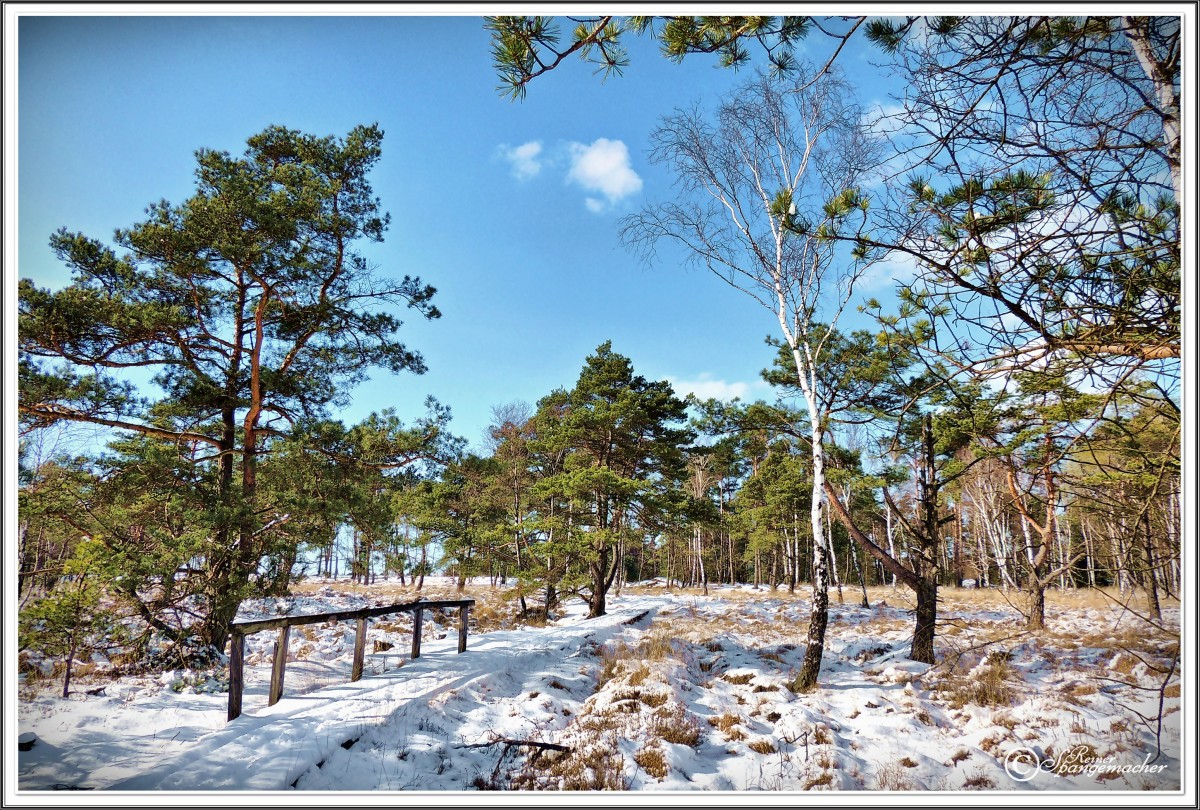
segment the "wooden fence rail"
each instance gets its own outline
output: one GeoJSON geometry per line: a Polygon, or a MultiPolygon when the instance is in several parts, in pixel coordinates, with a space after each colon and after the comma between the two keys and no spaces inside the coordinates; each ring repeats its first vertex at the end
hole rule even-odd
{"type": "Polygon", "coordinates": [[[274,647],[272,672],[268,705],[274,705],[282,697],[290,628],[294,626],[352,619],[356,621],[355,644],[351,677],[352,682],[361,679],[364,659],[367,619],[402,612],[413,613],[413,631],[411,657],[415,659],[420,657],[422,619],[424,611],[430,609],[459,608],[459,633],[458,654],[466,651],[469,610],[475,604],[475,599],[447,600],[421,600],[413,602],[317,614],[300,615],[233,623],[229,624],[230,636],[228,721],[241,715],[244,680],[245,637],[256,632],[273,629],[279,629],[279,637],[274,647]]]}

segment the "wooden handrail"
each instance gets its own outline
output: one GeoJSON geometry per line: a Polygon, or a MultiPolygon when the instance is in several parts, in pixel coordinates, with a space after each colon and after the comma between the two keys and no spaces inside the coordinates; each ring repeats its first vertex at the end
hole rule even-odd
{"type": "Polygon", "coordinates": [[[396,612],[410,612],[420,609],[469,607],[475,603],[475,599],[463,599],[459,600],[418,600],[413,602],[338,611],[319,614],[308,614],[230,623],[230,631],[248,635],[262,630],[311,624],[327,621],[367,618],[371,618],[396,612]]]}
{"type": "Polygon", "coordinates": [[[280,636],[274,647],[272,674],[268,705],[275,705],[282,695],[290,627],[330,621],[356,620],[355,645],[351,677],[351,682],[360,680],[363,666],[367,619],[399,612],[412,612],[414,616],[413,636],[411,658],[420,658],[422,616],[425,609],[458,608],[460,612],[458,653],[466,652],[468,619],[471,606],[475,604],[475,599],[443,600],[419,600],[412,602],[314,614],[308,614],[230,623],[229,696],[227,720],[233,720],[241,714],[244,679],[244,660],[245,636],[265,630],[280,629],[280,636]]]}

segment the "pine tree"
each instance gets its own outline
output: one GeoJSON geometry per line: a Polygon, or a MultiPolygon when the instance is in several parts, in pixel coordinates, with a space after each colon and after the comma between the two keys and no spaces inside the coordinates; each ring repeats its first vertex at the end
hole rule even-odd
{"type": "Polygon", "coordinates": [[[676,397],[668,381],[650,381],[634,372],[630,359],[613,351],[608,341],[588,357],[575,386],[568,391],[559,390],[539,402],[537,446],[541,453],[560,451],[565,459],[562,468],[539,483],[538,491],[568,505],[570,519],[561,539],[584,552],[579,562],[586,567],[586,593],[592,618],[606,614],[606,597],[620,569],[625,544],[656,523],[660,514],[671,510],[678,501],[669,491],[671,481],[681,477],[684,461],[682,448],[693,439],[687,427],[673,427],[686,419],[686,404],[676,397]]]}
{"type": "Polygon", "coordinates": [[[388,222],[366,176],[381,154],[382,131],[376,126],[359,126],[342,139],[312,136],[274,126],[251,138],[242,158],[209,149],[197,152],[197,192],[180,206],[163,201],[148,207],[148,219],[114,235],[115,248],[81,234],[61,230],[50,240],[58,256],[75,273],[71,285],[54,292],[20,281],[20,416],[26,430],[66,421],[90,423],[173,445],[182,457],[201,458],[212,471],[214,522],[202,556],[207,581],[200,632],[205,642],[221,647],[241,599],[258,587],[258,564],[269,545],[273,518],[260,507],[259,467],[275,442],[295,435],[299,424],[322,417],[373,366],[392,372],[423,372],[423,358],[394,339],[401,323],[393,307],[408,306],[424,317],[438,317],[432,289],[413,277],[378,279],[357,246],[363,241],[381,241],[388,222]],[[161,396],[137,390],[126,371],[152,369],[161,396]]]}

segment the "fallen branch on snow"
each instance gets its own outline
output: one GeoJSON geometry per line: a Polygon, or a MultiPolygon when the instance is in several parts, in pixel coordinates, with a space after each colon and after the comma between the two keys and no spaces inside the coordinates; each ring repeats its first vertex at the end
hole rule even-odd
{"type": "Polygon", "coordinates": [[[528,740],[523,740],[500,738],[488,742],[469,744],[458,744],[453,747],[460,749],[472,749],[488,747],[496,745],[504,745],[508,747],[515,747],[519,746],[536,748],[542,750],[548,750],[572,753],[574,749],[564,745],[528,740]]]}

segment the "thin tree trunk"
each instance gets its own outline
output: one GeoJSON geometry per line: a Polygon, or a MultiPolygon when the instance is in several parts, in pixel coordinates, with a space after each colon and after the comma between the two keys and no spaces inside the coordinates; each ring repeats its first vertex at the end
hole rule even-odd
{"type": "Polygon", "coordinates": [[[1143,535],[1147,569],[1147,575],[1146,579],[1148,607],[1151,617],[1160,622],[1162,618],[1157,581],[1157,562],[1154,551],[1149,515],[1147,510],[1142,517],[1145,528],[1143,535]]]}
{"type": "MultiPolygon", "coordinates": [[[[812,606],[806,642],[806,651],[796,685],[799,691],[808,691],[817,685],[823,656],[825,635],[828,619],[829,562],[825,546],[821,541],[825,534],[825,483],[822,427],[815,401],[809,396],[809,413],[812,430],[812,457],[811,524],[814,554],[814,567],[812,606]]],[[[799,353],[795,351],[797,368],[805,368],[800,362],[799,353]]]]}

